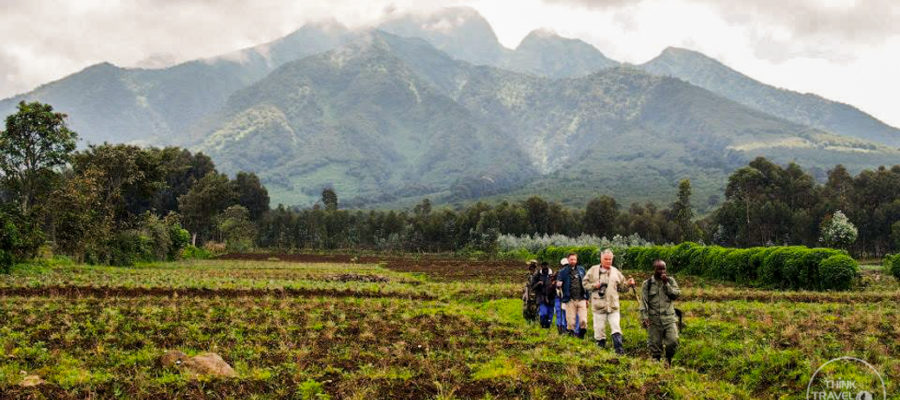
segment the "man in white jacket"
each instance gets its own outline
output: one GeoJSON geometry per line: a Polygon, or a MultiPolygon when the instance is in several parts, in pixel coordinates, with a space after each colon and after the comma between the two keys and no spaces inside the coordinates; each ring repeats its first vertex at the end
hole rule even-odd
{"type": "Polygon", "coordinates": [[[604,249],[601,254],[601,263],[593,266],[587,271],[583,280],[583,287],[591,291],[591,306],[593,318],[594,337],[599,347],[606,347],[606,324],[609,324],[616,354],[625,354],[622,342],[622,334],[620,324],[620,314],[619,291],[627,291],[629,287],[636,286],[633,278],[626,279],[618,269],[612,266],[614,255],[610,249],[604,249]]]}

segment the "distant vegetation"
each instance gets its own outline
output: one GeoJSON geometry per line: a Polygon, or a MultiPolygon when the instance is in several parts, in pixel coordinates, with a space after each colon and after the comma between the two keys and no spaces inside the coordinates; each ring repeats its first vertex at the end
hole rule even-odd
{"type": "Polygon", "coordinates": [[[626,243],[630,246],[691,241],[738,247],[781,245],[836,246],[858,256],[877,257],[900,250],[900,166],[862,172],[854,178],[840,165],[829,171],[827,184],[820,185],[796,163],[782,167],[761,157],[731,174],[721,207],[699,219],[693,207],[691,181],[682,179],[676,197],[664,208],[651,203],[633,203],[625,209],[612,196],[595,196],[582,208],[573,208],[535,195],[521,201],[477,202],[455,209],[434,206],[427,198],[410,209],[386,211],[343,210],[336,190],[326,187],[318,204],[311,208],[269,207],[269,193],[255,174],[240,172],[232,179],[218,172],[209,156],[173,147],[163,149],[104,144],[74,152],[75,133],[67,129],[64,115],[41,103],[22,103],[18,113],[8,118],[2,141],[3,203],[0,262],[7,268],[12,263],[35,256],[41,248],[88,263],[127,265],[140,261],[171,260],[185,255],[205,257],[227,251],[242,252],[258,248],[286,250],[337,249],[414,252],[463,252],[513,256],[537,253],[535,243],[547,240],[547,245],[573,244],[552,242],[553,234],[592,242],[587,244],[626,243]]]}

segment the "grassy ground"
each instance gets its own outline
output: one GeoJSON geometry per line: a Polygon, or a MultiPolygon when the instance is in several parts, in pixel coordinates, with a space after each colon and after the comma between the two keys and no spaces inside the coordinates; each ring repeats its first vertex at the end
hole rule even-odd
{"type": "Polygon", "coordinates": [[[558,335],[522,321],[519,294],[521,271],[506,266],[466,265],[479,271],[468,275],[443,265],[421,267],[339,263],[303,264],[275,261],[209,261],[152,264],[129,268],[47,264],[17,267],[11,275],[0,277],[0,397],[7,398],[491,398],[805,398],[806,385],[818,365],[839,356],[857,356],[874,365],[886,380],[889,398],[900,398],[897,383],[900,378],[900,285],[876,269],[866,270],[862,288],[848,293],[778,292],[745,289],[693,277],[677,277],[685,292],[686,329],[681,332],[681,346],[671,369],[650,360],[645,345],[646,333],[638,326],[636,304],[629,295],[623,303],[623,326],[628,357],[618,358],[588,342],[558,335]],[[236,368],[238,379],[190,378],[159,366],[158,357],[169,348],[192,354],[213,350],[236,368]],[[33,389],[18,386],[24,374],[38,374],[48,383],[33,389]]]}

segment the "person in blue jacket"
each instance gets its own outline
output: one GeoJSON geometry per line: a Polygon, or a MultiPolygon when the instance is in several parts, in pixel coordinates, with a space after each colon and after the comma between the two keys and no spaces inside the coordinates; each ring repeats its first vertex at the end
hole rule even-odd
{"type": "Polygon", "coordinates": [[[569,265],[561,269],[557,277],[557,286],[561,288],[562,294],[561,302],[565,310],[567,326],[567,332],[571,335],[580,338],[585,338],[587,322],[587,303],[590,293],[583,286],[582,281],[585,276],[585,271],[583,267],[578,264],[578,257],[576,253],[570,253],[567,257],[569,265]]]}

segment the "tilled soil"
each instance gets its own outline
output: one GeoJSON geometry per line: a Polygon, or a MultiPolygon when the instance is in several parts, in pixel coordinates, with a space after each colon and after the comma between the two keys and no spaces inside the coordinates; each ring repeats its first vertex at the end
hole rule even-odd
{"type": "Polygon", "coordinates": [[[444,282],[451,281],[478,281],[494,283],[517,283],[524,280],[527,274],[527,269],[524,263],[513,261],[495,261],[451,259],[427,256],[415,258],[393,256],[389,257],[373,256],[329,255],[297,254],[228,254],[217,258],[225,260],[248,260],[261,261],[272,260],[308,263],[358,263],[371,264],[384,263],[388,269],[400,272],[425,274],[431,280],[444,282]]]}
{"type": "Polygon", "coordinates": [[[297,297],[320,296],[343,297],[380,298],[398,298],[420,300],[432,300],[437,297],[428,294],[420,293],[398,293],[341,289],[296,288],[248,289],[219,288],[215,289],[205,288],[101,287],[73,286],[47,286],[43,287],[8,287],[0,288],[0,296],[43,297],[138,297],[151,296],[174,297],[182,296],[187,297],[209,298],[224,297],[228,298],[272,296],[279,297],[297,297]]]}

